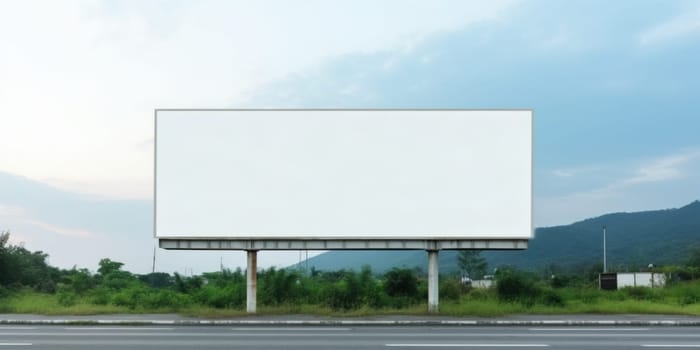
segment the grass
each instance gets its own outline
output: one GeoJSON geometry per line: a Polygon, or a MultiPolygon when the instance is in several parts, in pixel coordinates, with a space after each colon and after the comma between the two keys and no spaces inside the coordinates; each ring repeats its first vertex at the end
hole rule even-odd
{"type": "Polygon", "coordinates": [[[15,313],[30,314],[53,315],[86,315],[105,314],[128,313],[135,312],[126,308],[112,305],[96,305],[80,300],[76,304],[69,306],[64,306],[59,304],[57,299],[54,295],[29,292],[20,293],[9,296],[0,300],[0,313],[15,313]]]}
{"type": "MultiPolygon", "coordinates": [[[[441,300],[440,315],[459,317],[470,316],[475,317],[494,317],[518,314],[542,315],[561,314],[651,314],[700,315],[700,282],[694,282],[658,289],[603,291],[591,288],[568,288],[553,290],[564,300],[563,305],[552,306],[539,303],[525,304],[518,302],[500,302],[495,290],[477,291],[462,295],[458,300],[441,300]]],[[[185,316],[215,318],[241,317],[246,315],[245,310],[236,308],[214,308],[196,304],[182,307],[148,309],[144,308],[130,308],[122,306],[93,304],[87,299],[78,299],[70,306],[61,305],[56,295],[24,291],[0,298],[0,313],[17,313],[53,315],[139,314],[152,313],[177,313],[185,316]]],[[[274,306],[261,305],[258,309],[258,315],[280,315],[299,314],[340,317],[360,317],[390,315],[427,315],[427,304],[420,303],[403,308],[383,308],[377,309],[366,306],[350,310],[335,310],[323,305],[289,304],[274,306]]]]}

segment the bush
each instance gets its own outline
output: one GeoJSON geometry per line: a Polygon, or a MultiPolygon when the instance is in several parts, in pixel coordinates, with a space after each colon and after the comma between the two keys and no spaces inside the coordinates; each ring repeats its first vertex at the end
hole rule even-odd
{"type": "Polygon", "coordinates": [[[482,301],[490,299],[493,297],[493,290],[491,289],[471,289],[467,295],[468,298],[472,300],[477,300],[482,301]]]}
{"type": "Polygon", "coordinates": [[[410,269],[405,269],[395,268],[385,274],[385,280],[384,285],[387,295],[394,297],[405,297],[416,298],[418,295],[418,282],[414,271],[410,269]]]}
{"type": "Polygon", "coordinates": [[[501,302],[520,302],[527,305],[532,305],[538,296],[538,291],[533,281],[522,274],[515,271],[511,271],[500,274],[498,277],[496,287],[498,298],[501,302]]]}
{"type": "Polygon", "coordinates": [[[123,289],[113,295],[112,302],[114,305],[127,307],[131,309],[135,309],[140,306],[143,306],[145,298],[145,295],[147,292],[146,288],[136,285],[137,286],[132,285],[132,286],[123,289]]]}
{"type": "Polygon", "coordinates": [[[329,304],[329,306],[335,309],[351,309],[358,308],[366,299],[365,293],[363,293],[364,289],[357,275],[353,272],[347,272],[341,281],[334,283],[324,291],[329,304]]]}
{"type": "Polygon", "coordinates": [[[56,294],[57,300],[60,305],[65,306],[71,306],[75,305],[77,301],[77,297],[76,293],[72,291],[69,287],[64,286],[60,286],[56,294]]]}
{"type": "Polygon", "coordinates": [[[0,286],[0,298],[4,298],[9,296],[11,294],[10,291],[1,285],[0,286]]]}
{"type": "Polygon", "coordinates": [[[277,270],[273,268],[261,273],[258,279],[259,292],[258,297],[261,303],[267,305],[278,305],[294,301],[301,296],[300,276],[294,272],[289,272],[283,269],[277,270]]]}
{"type": "Polygon", "coordinates": [[[230,284],[223,287],[210,286],[208,285],[202,288],[196,295],[196,300],[202,304],[205,305],[217,308],[239,308],[243,306],[246,298],[245,284],[230,284]]]}
{"type": "Polygon", "coordinates": [[[645,287],[625,287],[620,290],[627,296],[637,300],[650,300],[648,301],[659,299],[655,292],[651,288],[645,287]]]}
{"type": "Polygon", "coordinates": [[[109,304],[111,297],[110,291],[104,287],[100,287],[96,289],[91,293],[91,299],[94,304],[99,305],[105,305],[109,304]]]}
{"type": "Polygon", "coordinates": [[[601,291],[597,289],[585,288],[581,288],[576,290],[576,292],[575,296],[583,302],[588,304],[597,302],[598,300],[601,296],[601,291]]]}
{"type": "Polygon", "coordinates": [[[550,279],[550,283],[551,287],[556,288],[563,288],[567,287],[580,286],[582,283],[581,279],[575,276],[569,275],[555,275],[550,279]]]}
{"type": "Polygon", "coordinates": [[[158,289],[151,289],[143,295],[144,298],[140,306],[147,308],[153,308],[160,309],[165,308],[176,309],[187,306],[192,305],[192,299],[187,295],[181,294],[170,290],[158,289]]]}
{"type": "Polygon", "coordinates": [[[459,280],[452,279],[440,281],[439,290],[440,300],[447,300],[458,301],[462,293],[462,286],[459,280]]]}
{"type": "Polygon", "coordinates": [[[549,306],[562,307],[566,306],[563,297],[554,290],[545,289],[541,292],[541,296],[540,301],[543,304],[549,306]]]}

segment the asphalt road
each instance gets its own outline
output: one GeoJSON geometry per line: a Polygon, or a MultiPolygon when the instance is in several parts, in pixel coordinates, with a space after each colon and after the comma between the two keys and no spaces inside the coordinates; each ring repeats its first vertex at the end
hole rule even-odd
{"type": "Polygon", "coordinates": [[[479,348],[500,349],[523,348],[578,349],[675,349],[700,348],[700,328],[694,327],[459,327],[452,326],[430,327],[397,326],[385,327],[366,326],[350,327],[278,326],[243,327],[217,326],[175,327],[153,326],[32,326],[9,325],[0,327],[0,350],[19,349],[247,349],[414,349],[441,348],[479,348]]]}

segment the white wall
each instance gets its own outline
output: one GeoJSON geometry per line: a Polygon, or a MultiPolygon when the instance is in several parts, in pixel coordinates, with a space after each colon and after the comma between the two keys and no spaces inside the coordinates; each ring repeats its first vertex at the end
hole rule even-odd
{"type": "Polygon", "coordinates": [[[662,274],[647,272],[640,272],[636,273],[617,273],[617,282],[618,288],[641,286],[646,287],[660,287],[665,285],[665,276],[662,274]]]}

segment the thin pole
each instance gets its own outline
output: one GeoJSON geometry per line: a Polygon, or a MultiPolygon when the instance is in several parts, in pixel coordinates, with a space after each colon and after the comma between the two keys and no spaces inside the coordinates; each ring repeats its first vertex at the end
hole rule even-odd
{"type": "Polygon", "coordinates": [[[156,246],[154,243],[153,252],[152,269],[152,273],[156,272],[155,271],[156,257],[156,246]]]}
{"type": "Polygon", "coordinates": [[[607,273],[607,268],[606,249],[606,227],[604,224],[603,229],[603,247],[604,269],[604,273],[607,273]]]}

